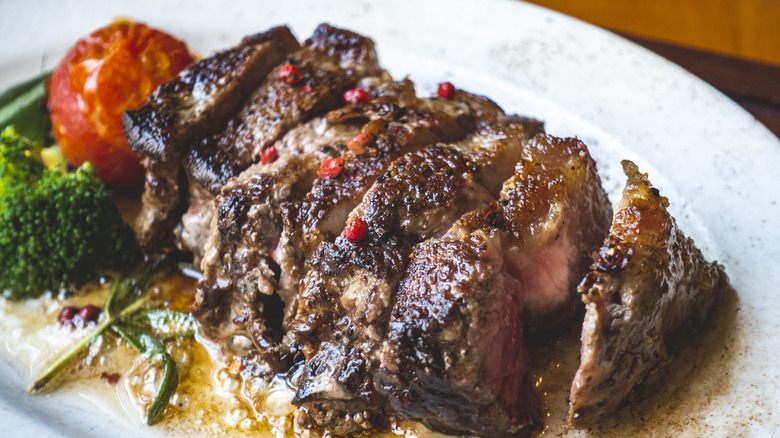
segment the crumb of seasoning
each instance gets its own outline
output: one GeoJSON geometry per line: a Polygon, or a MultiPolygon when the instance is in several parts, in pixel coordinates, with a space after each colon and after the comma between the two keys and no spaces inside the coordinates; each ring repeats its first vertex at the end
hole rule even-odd
{"type": "Polygon", "coordinates": [[[101,378],[106,380],[109,384],[113,385],[117,384],[120,378],[120,374],[118,373],[110,373],[104,372],[101,374],[101,378]]]}

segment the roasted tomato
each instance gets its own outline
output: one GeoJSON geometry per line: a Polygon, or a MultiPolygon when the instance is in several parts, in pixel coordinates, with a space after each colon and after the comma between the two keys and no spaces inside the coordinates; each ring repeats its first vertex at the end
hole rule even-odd
{"type": "Polygon", "coordinates": [[[86,161],[92,162],[103,182],[113,186],[130,186],[138,184],[143,180],[144,172],[139,159],[129,148],[123,129],[122,114],[125,110],[137,108],[144,103],[144,99],[159,85],[169,80],[194,60],[186,45],[181,41],[163,32],[140,23],[118,21],[79,40],[54,71],[49,82],[49,108],[55,137],[66,159],[75,167],[86,161]]]}

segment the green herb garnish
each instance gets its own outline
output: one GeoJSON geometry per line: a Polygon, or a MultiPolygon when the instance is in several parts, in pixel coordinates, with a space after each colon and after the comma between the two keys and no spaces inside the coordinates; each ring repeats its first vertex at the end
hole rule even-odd
{"type": "Polygon", "coordinates": [[[47,72],[0,92],[0,131],[13,124],[20,135],[31,140],[39,147],[44,147],[50,134],[51,124],[45,107],[46,87],[46,82],[52,72],[47,72]]]}
{"type": "Polygon", "coordinates": [[[135,275],[115,281],[106,299],[104,307],[105,318],[83,339],[68,350],[57,360],[33,383],[30,392],[36,393],[41,391],[100,336],[107,330],[117,334],[136,350],[152,359],[160,362],[163,367],[163,377],[159,391],[147,413],[147,424],[152,425],[157,422],[178,387],[178,375],[175,363],[164,347],[163,342],[170,339],[188,337],[194,335],[197,329],[197,322],[191,315],[175,311],[163,310],[149,305],[149,297],[146,293],[153,279],[160,273],[172,265],[170,257],[163,257],[145,266],[135,275]]]}

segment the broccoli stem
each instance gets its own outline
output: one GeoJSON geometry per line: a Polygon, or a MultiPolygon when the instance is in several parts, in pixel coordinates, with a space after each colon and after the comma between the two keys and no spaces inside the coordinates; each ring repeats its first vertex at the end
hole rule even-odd
{"type": "Polygon", "coordinates": [[[89,334],[59,357],[55,362],[38,377],[28,391],[30,393],[39,393],[45,387],[71,362],[76,359],[81,352],[85,350],[90,343],[104,332],[108,328],[120,319],[139,310],[149,302],[148,297],[142,297],[121,311],[118,315],[108,316],[95,327],[89,334]]]}

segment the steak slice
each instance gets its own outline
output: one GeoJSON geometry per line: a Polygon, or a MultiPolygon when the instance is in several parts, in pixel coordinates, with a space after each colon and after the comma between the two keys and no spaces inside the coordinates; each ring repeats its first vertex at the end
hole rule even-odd
{"type": "MultiPolygon", "coordinates": [[[[611,204],[602,186],[596,166],[585,144],[575,139],[540,135],[535,138],[529,153],[518,167],[512,179],[505,184],[500,201],[504,244],[507,255],[505,261],[510,274],[520,282],[522,292],[525,337],[531,344],[547,340],[569,329],[583,309],[576,287],[592,261],[591,255],[599,246],[608,232],[612,214],[611,204]]],[[[485,218],[494,218],[491,212],[485,218]]]]}
{"type": "Polygon", "coordinates": [[[392,410],[402,418],[420,421],[435,430],[453,434],[474,434],[480,436],[515,436],[533,426],[534,418],[534,400],[530,390],[529,354],[523,341],[522,300],[518,293],[519,283],[508,273],[500,237],[481,232],[464,235],[465,239],[447,237],[422,243],[415,249],[413,261],[397,294],[390,321],[388,337],[381,354],[381,365],[376,374],[376,387],[389,397],[392,410]]]}
{"type": "Polygon", "coordinates": [[[164,160],[189,147],[188,143],[211,132],[224,124],[239,111],[244,101],[244,96],[252,92],[263,82],[270,71],[285,59],[287,55],[300,49],[300,45],[287,27],[281,26],[243,39],[238,46],[220,52],[194,63],[169,82],[163,84],[147,98],[146,104],[135,110],[126,111],[123,117],[127,137],[132,149],[137,153],[159,160],[164,160]]]}
{"type": "Polygon", "coordinates": [[[501,113],[491,115],[497,123],[460,142],[447,145],[435,144],[396,160],[386,174],[378,178],[349,217],[347,229],[359,221],[367,226],[367,235],[359,242],[352,242],[343,233],[332,243],[323,241],[311,262],[311,267],[302,283],[296,317],[290,328],[303,347],[306,363],[293,403],[299,406],[299,421],[306,427],[326,428],[334,434],[340,435],[370,428],[382,421],[383,397],[374,389],[372,373],[378,362],[378,351],[385,334],[385,326],[395,290],[407,267],[411,250],[420,241],[443,234],[459,216],[470,209],[484,207],[499,194],[500,184],[495,181],[509,176],[515,162],[519,160],[529,134],[523,125],[506,124],[501,113]]]}
{"type": "Polygon", "coordinates": [[[255,161],[262,150],[269,146],[291,128],[306,120],[343,105],[342,93],[352,87],[363,77],[380,75],[383,71],[377,61],[373,42],[369,39],[349,31],[322,24],[304,44],[302,49],[290,55],[287,62],[296,66],[301,73],[301,81],[295,84],[288,84],[280,80],[278,68],[270,72],[265,80],[248,98],[242,109],[227,124],[224,130],[215,133],[194,144],[186,159],[188,175],[196,182],[216,195],[228,179],[237,175],[255,161]]]}
{"type": "Polygon", "coordinates": [[[513,176],[505,182],[499,199],[486,208],[467,213],[442,237],[423,242],[415,248],[410,266],[396,295],[381,353],[381,365],[375,373],[376,387],[389,397],[389,405],[401,417],[420,421],[432,428],[448,433],[498,437],[525,434],[534,423],[534,399],[530,390],[529,360],[524,339],[524,330],[529,327],[535,331],[573,319],[572,304],[576,282],[587,269],[589,255],[608,230],[610,206],[586,147],[580,141],[539,135],[526,148],[513,176]]]}
{"type": "Polygon", "coordinates": [[[144,106],[124,113],[123,118],[129,145],[134,152],[144,157],[147,174],[141,212],[137,225],[139,240],[144,247],[153,252],[172,245],[170,232],[177,220],[176,209],[180,203],[179,182],[181,162],[188,150],[190,143],[220,128],[239,110],[243,102],[243,97],[259,86],[269,72],[291,52],[298,50],[300,46],[287,27],[277,27],[266,32],[244,38],[239,45],[196,62],[184,70],[175,78],[159,87],[148,99],[144,106]]]}
{"type": "Polygon", "coordinates": [[[684,325],[699,328],[709,314],[719,290],[726,286],[728,279],[721,266],[706,261],[692,240],[682,233],[667,210],[668,200],[650,185],[646,174],[641,174],[633,162],[622,161],[628,182],[616,211],[610,232],[578,290],[586,306],[586,313],[582,331],[581,363],[571,387],[568,423],[576,427],[585,426],[616,410],[636,384],[666,359],[666,340],[684,325]]]}

